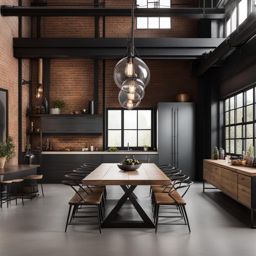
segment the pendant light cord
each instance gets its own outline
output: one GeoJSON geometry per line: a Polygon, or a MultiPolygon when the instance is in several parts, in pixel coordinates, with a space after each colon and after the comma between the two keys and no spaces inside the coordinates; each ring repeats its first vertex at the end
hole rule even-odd
{"type": "Polygon", "coordinates": [[[134,36],[134,21],[135,17],[134,13],[135,9],[136,0],[134,0],[132,5],[132,9],[131,13],[132,19],[131,34],[131,56],[134,57],[135,51],[134,53],[135,49],[134,36]]]}

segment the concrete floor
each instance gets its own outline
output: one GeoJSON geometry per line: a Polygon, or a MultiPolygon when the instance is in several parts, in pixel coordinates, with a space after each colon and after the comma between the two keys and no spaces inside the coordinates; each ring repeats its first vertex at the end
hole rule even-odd
{"type": "MultiPolygon", "coordinates": [[[[106,256],[164,256],[170,255],[177,256],[181,255],[210,256],[256,256],[256,230],[248,228],[249,211],[221,193],[213,191],[203,194],[201,184],[194,184],[186,198],[188,202],[187,208],[192,230],[190,235],[186,226],[160,226],[158,234],[150,229],[104,229],[102,235],[99,234],[96,226],[69,226],[68,232],[64,234],[64,225],[67,213],[67,202],[73,193],[69,188],[63,185],[45,185],[45,198],[40,197],[33,200],[26,200],[24,208],[20,203],[16,207],[13,202],[11,207],[0,209],[0,256],[28,256],[32,255],[41,256],[77,256],[81,255],[106,256]]],[[[121,189],[108,187],[108,198],[113,199],[120,197],[121,189]]],[[[148,201],[148,188],[137,188],[136,193],[141,200],[148,201]]]]}

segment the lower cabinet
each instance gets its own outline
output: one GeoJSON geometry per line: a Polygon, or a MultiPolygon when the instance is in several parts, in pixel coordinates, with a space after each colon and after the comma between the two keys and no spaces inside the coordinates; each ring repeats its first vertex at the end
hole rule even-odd
{"type": "Polygon", "coordinates": [[[256,218],[255,214],[256,210],[256,168],[245,167],[233,166],[228,165],[225,161],[221,160],[204,160],[203,178],[204,182],[204,192],[207,188],[205,185],[205,181],[210,184],[214,185],[214,186],[222,191],[226,194],[245,206],[249,208],[251,212],[251,227],[256,228],[256,218]]]}
{"type": "Polygon", "coordinates": [[[251,194],[252,194],[251,187],[251,178],[247,176],[239,174],[238,175],[238,201],[240,202],[249,208],[251,208],[251,199],[252,201],[251,194]]]}

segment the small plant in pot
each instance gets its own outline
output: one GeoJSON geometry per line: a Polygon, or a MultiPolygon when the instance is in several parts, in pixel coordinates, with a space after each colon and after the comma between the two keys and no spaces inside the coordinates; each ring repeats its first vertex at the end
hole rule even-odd
{"type": "Polygon", "coordinates": [[[53,108],[50,109],[50,113],[53,114],[59,114],[61,113],[61,109],[64,108],[65,104],[65,102],[61,100],[57,100],[53,102],[53,108]]]}
{"type": "Polygon", "coordinates": [[[11,137],[8,137],[6,141],[7,142],[1,142],[0,145],[0,169],[3,169],[5,165],[6,161],[6,160],[10,160],[14,155],[15,151],[15,146],[11,137]]]}

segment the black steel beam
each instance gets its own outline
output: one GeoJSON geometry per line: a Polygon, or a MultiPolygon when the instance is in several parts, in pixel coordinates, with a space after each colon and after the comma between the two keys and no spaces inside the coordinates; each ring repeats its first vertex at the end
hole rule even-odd
{"type": "MultiPolygon", "coordinates": [[[[10,6],[5,5],[1,6],[1,16],[131,16],[131,8],[110,8],[100,7],[66,6],[25,6],[21,7],[17,6],[10,6]]],[[[161,17],[178,16],[182,16],[186,17],[195,18],[224,19],[225,15],[225,8],[173,8],[139,8],[135,9],[135,16],[146,17],[152,17],[157,16],[161,17]]]]}
{"type": "Polygon", "coordinates": [[[243,45],[252,38],[256,35],[256,15],[255,13],[251,13],[248,17],[230,36],[224,41],[212,52],[207,55],[203,56],[202,56],[200,65],[199,66],[197,72],[198,75],[202,75],[204,73],[210,68],[217,64],[221,63],[222,62],[230,56],[235,50],[243,45]]]}
{"type": "MultiPolygon", "coordinates": [[[[37,39],[25,38],[14,38],[14,56],[18,58],[20,57],[25,58],[62,58],[73,57],[105,59],[113,59],[122,57],[126,51],[127,47],[127,40],[118,38],[100,38],[96,39],[76,38],[71,38],[67,39],[61,38],[41,38],[37,39]]],[[[147,38],[137,38],[135,40],[136,50],[138,55],[144,58],[156,58],[161,59],[176,58],[193,59],[198,57],[207,52],[214,50],[224,39],[216,38],[147,38]]]]}

